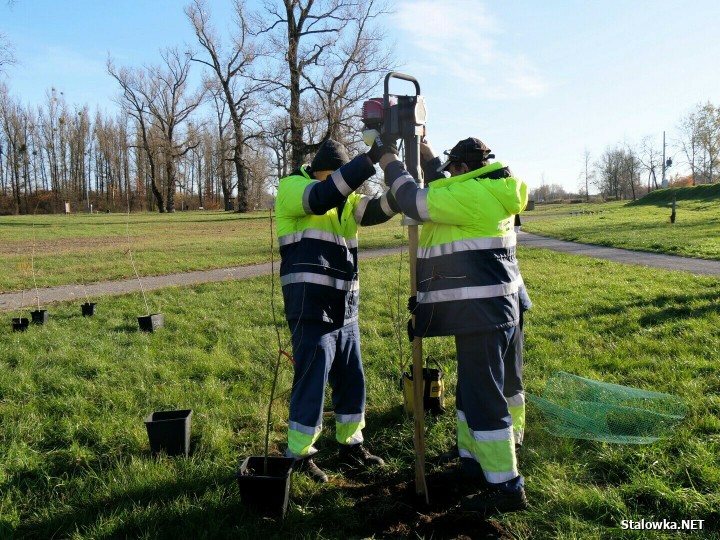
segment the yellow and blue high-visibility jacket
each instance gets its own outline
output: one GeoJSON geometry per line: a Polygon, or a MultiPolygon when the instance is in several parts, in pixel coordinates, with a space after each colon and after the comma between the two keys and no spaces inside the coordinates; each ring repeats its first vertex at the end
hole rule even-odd
{"type": "Polygon", "coordinates": [[[459,176],[434,180],[425,189],[419,189],[401,161],[390,161],[385,170],[386,182],[402,211],[413,219],[423,222],[417,254],[417,307],[415,311],[415,334],[423,337],[453,335],[513,327],[519,323],[519,305],[518,294],[523,285],[516,258],[516,238],[513,225],[514,216],[525,208],[528,199],[526,183],[511,176],[508,169],[497,162],[459,176]]]}
{"type": "Polygon", "coordinates": [[[400,210],[389,192],[375,198],[353,193],[361,184],[375,173],[374,165],[364,153],[335,171],[323,182],[312,179],[305,165],[279,181],[276,203],[277,232],[281,257],[280,273],[287,320],[323,321],[340,327],[357,320],[359,295],[357,226],[384,223],[400,210]]]}

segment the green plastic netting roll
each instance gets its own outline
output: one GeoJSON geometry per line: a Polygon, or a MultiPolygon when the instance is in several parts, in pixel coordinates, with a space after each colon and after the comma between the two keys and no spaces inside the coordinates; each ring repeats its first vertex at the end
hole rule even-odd
{"type": "Polygon", "coordinates": [[[592,440],[612,443],[643,444],[654,442],[678,425],[685,417],[687,408],[680,398],[667,394],[591,380],[564,372],[557,372],[548,380],[542,397],[527,394],[529,402],[538,407],[543,415],[545,430],[556,436],[592,440]]]}

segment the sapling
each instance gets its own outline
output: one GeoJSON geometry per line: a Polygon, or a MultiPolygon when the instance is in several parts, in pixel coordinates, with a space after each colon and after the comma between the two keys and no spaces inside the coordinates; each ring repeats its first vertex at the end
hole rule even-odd
{"type": "Polygon", "coordinates": [[[82,288],[86,299],[86,303],[81,305],[81,309],[83,316],[93,316],[95,313],[95,309],[96,303],[91,303],[89,297],[87,289],[84,282],[84,277],[81,272],[80,276],[82,288]]]}
{"type": "Polygon", "coordinates": [[[17,264],[17,268],[22,272],[23,278],[22,282],[23,284],[21,294],[21,302],[20,309],[22,310],[24,306],[25,289],[25,285],[30,267],[26,261],[17,264]]]}
{"type": "Polygon", "coordinates": [[[272,209],[270,209],[270,243],[271,265],[271,309],[278,348],[277,356],[274,368],[273,379],[271,387],[267,413],[266,430],[264,445],[264,449],[263,474],[267,476],[269,445],[269,440],[271,424],[271,416],[272,406],[276,389],[281,359],[283,354],[280,333],[276,317],[275,302],[275,283],[274,260],[274,238],[272,209]]]}
{"type": "MultiPolygon", "coordinates": [[[[29,266],[27,262],[22,262],[17,264],[17,269],[22,272],[23,276],[22,283],[23,284],[21,294],[20,310],[22,313],[25,303],[24,299],[25,297],[25,284],[27,277],[29,266]]],[[[15,331],[22,331],[26,329],[28,324],[28,319],[24,318],[22,316],[12,319],[13,329],[15,331]]]]}
{"type": "Polygon", "coordinates": [[[128,246],[127,254],[128,253],[132,268],[137,279],[139,283],[142,295],[146,309],[146,315],[150,315],[150,311],[145,292],[143,286],[142,281],[137,271],[133,258],[132,249],[129,232],[130,208],[129,203],[128,206],[126,225],[126,234],[128,246]]]}
{"type": "Polygon", "coordinates": [[[37,309],[40,310],[39,290],[37,286],[36,275],[34,265],[34,259],[36,243],[35,226],[35,218],[37,210],[37,205],[35,211],[33,218],[32,227],[32,236],[33,238],[31,256],[31,269],[34,287],[36,292],[35,298],[37,303],[37,309]]]}
{"type": "Polygon", "coordinates": [[[81,283],[86,300],[87,303],[90,304],[89,296],[87,290],[87,289],[84,283],[84,279],[81,273],[81,283]]]}

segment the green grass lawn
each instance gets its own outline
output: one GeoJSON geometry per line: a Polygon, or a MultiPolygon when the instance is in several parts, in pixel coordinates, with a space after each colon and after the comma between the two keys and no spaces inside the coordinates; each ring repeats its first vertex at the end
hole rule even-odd
{"type": "MultiPolygon", "coordinates": [[[[150,304],[163,306],[166,326],[155,334],[138,333],[135,317],[145,311],[140,294],[100,298],[96,318],[82,318],[77,304],[52,305],[49,324],[12,334],[8,320],[19,313],[3,313],[0,337],[0,538],[441,538],[447,531],[432,531],[433,513],[415,516],[424,529],[387,528],[393,517],[407,511],[403,501],[382,491],[413,480],[412,422],[403,412],[399,380],[410,349],[404,341],[402,359],[392,314],[405,303],[408,269],[396,256],[361,262],[361,325],[368,396],[366,439],[370,448],[387,459],[387,467],[359,480],[335,473],[332,421],[329,417],[320,443],[331,482],[321,487],[294,473],[289,511],[284,522],[260,517],[242,507],[234,474],[241,458],[262,453],[267,395],[276,349],[270,301],[270,277],[150,292],[150,304]],[[149,412],[179,408],[194,409],[190,458],[154,458],[150,453],[143,420],[149,412]]],[[[521,268],[535,306],[528,314],[526,326],[526,387],[538,396],[550,376],[560,370],[594,379],[678,395],[690,409],[682,425],[665,439],[650,445],[617,445],[552,437],[543,428],[539,411],[529,404],[527,437],[519,458],[531,506],[530,511],[494,517],[487,525],[513,538],[675,538],[650,531],[620,531],[621,520],[704,519],[703,537],[720,537],[720,280],[526,248],[520,250],[521,268]]],[[[454,345],[449,337],[424,340],[425,353],[438,358],[448,377],[447,413],[435,419],[428,417],[426,440],[429,473],[435,472],[434,459],[454,441],[454,345]]],[[[279,453],[284,443],[291,365],[283,359],[273,417],[272,452],[279,453]]],[[[282,321],[280,290],[275,297],[282,321]]],[[[284,345],[289,333],[282,327],[284,345]]]]}
{"type": "Polygon", "coordinates": [[[720,184],[657,191],[633,203],[623,202],[613,202],[604,204],[538,205],[535,210],[524,214],[527,218],[522,225],[524,231],[569,241],[635,250],[709,259],[720,260],[720,184]],[[675,224],[670,222],[672,193],[677,195],[675,224]]]}
{"type": "MultiPolygon", "coordinates": [[[[39,288],[61,285],[87,283],[132,278],[134,274],[128,254],[130,244],[138,273],[142,276],[237,266],[269,261],[269,213],[243,214],[205,211],[201,212],[180,212],[172,214],[144,213],[127,215],[121,214],[91,214],[20,216],[0,217],[0,293],[34,288],[32,271],[34,250],[35,279],[39,288]]],[[[399,216],[386,224],[360,229],[360,245],[365,249],[398,245],[399,216]]]]}

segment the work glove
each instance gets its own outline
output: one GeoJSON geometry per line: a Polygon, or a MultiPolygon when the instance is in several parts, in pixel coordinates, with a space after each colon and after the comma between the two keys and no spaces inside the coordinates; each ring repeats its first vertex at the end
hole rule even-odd
{"type": "Polygon", "coordinates": [[[373,163],[373,164],[377,164],[380,159],[384,154],[389,153],[398,154],[397,144],[394,138],[387,134],[380,135],[380,133],[376,130],[367,130],[363,132],[363,141],[371,147],[367,154],[373,163]]]}
{"type": "Polygon", "coordinates": [[[407,307],[408,311],[412,314],[413,314],[418,305],[417,301],[417,297],[418,296],[414,295],[408,298],[407,307]]]}

